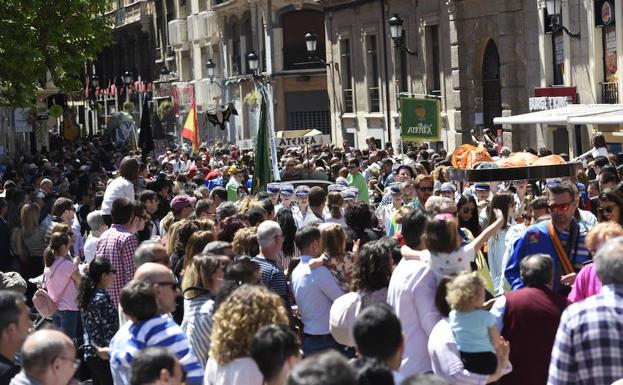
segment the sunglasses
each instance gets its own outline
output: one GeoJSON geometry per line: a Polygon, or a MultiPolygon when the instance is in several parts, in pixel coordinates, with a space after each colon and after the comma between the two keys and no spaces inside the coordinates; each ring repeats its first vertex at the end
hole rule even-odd
{"type": "Polygon", "coordinates": [[[569,211],[572,202],[568,202],[570,203],[555,204],[549,203],[548,206],[550,211],[556,211],[565,212],[569,211]]]}
{"type": "Polygon", "coordinates": [[[475,208],[467,207],[462,207],[461,210],[464,214],[473,214],[476,210],[475,208]]]}
{"type": "Polygon", "coordinates": [[[598,212],[601,214],[606,213],[612,213],[614,210],[615,206],[606,206],[598,208],[598,212]]]}
{"type": "Polygon", "coordinates": [[[180,289],[179,283],[175,281],[165,281],[163,282],[158,282],[154,283],[155,285],[162,286],[171,286],[171,287],[173,290],[180,289]]]}
{"type": "Polygon", "coordinates": [[[433,187],[422,187],[417,189],[420,191],[425,192],[433,192],[433,187]]]}

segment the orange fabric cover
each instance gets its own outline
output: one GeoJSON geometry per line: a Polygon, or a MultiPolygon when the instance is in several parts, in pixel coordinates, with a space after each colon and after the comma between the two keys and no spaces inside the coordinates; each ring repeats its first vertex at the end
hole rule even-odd
{"type": "Polygon", "coordinates": [[[476,147],[470,144],[465,144],[456,148],[452,155],[452,167],[459,169],[470,169],[479,163],[486,162],[493,162],[492,157],[488,153],[484,146],[480,145],[476,147]]]}
{"type": "Polygon", "coordinates": [[[557,165],[562,165],[566,164],[565,160],[558,155],[550,155],[538,159],[537,161],[532,164],[532,166],[557,165]]]}
{"type": "Polygon", "coordinates": [[[532,165],[535,161],[539,159],[537,156],[528,152],[516,152],[518,153],[513,153],[507,158],[503,158],[495,162],[501,167],[499,168],[524,167],[532,165]]]}

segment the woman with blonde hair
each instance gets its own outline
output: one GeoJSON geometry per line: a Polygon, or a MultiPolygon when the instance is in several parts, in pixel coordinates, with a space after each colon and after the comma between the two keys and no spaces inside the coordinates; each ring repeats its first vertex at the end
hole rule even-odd
{"type": "MultiPolygon", "coordinates": [[[[601,290],[602,284],[597,274],[593,262],[582,268],[575,278],[572,289],[568,296],[569,302],[577,302],[599,293],[601,290]]],[[[623,236],[623,227],[615,222],[610,221],[597,224],[587,233],[585,241],[586,246],[590,251],[593,256],[603,244],[610,239],[623,236]]]]}
{"type": "Polygon", "coordinates": [[[38,276],[42,273],[44,267],[43,260],[43,253],[47,245],[45,241],[45,230],[39,227],[40,209],[37,204],[31,203],[23,206],[21,210],[21,219],[22,227],[16,229],[17,233],[16,251],[21,261],[21,274],[26,280],[38,276]]]}
{"type": "Polygon", "coordinates": [[[256,332],[263,326],[271,324],[289,324],[288,315],[281,297],[274,293],[264,286],[243,285],[232,293],[219,307],[213,318],[213,329],[211,337],[210,355],[205,372],[204,385],[263,385],[263,377],[251,355],[251,343],[256,332]]]}
{"type": "Polygon", "coordinates": [[[257,238],[256,231],[257,233],[257,227],[249,227],[243,228],[239,230],[235,233],[234,238],[232,242],[232,248],[234,252],[237,257],[247,256],[252,258],[259,254],[259,244],[257,238]]]}
{"type": "Polygon", "coordinates": [[[79,259],[75,258],[73,262],[69,256],[69,251],[71,246],[70,237],[64,232],[53,232],[48,246],[45,250],[43,256],[46,268],[44,271],[43,281],[49,295],[59,309],[53,317],[53,324],[60,329],[72,339],[76,337],[78,332],[79,311],[77,301],[77,294],[76,285],[80,283],[81,278],[78,268],[79,259]]]}
{"type": "Polygon", "coordinates": [[[184,315],[181,327],[188,338],[190,344],[199,361],[204,368],[207,362],[210,345],[210,337],[212,330],[212,318],[214,311],[214,297],[223,285],[224,272],[230,261],[228,257],[205,254],[200,254],[192,257],[189,265],[186,269],[182,283],[182,287],[184,298],[184,315]]]}
{"type": "Polygon", "coordinates": [[[331,224],[322,224],[319,228],[321,235],[321,250],[325,250],[320,258],[322,259],[324,264],[336,278],[341,288],[346,292],[350,287],[352,278],[352,274],[355,269],[355,262],[353,257],[346,252],[346,234],[339,224],[333,223],[331,224]]]}

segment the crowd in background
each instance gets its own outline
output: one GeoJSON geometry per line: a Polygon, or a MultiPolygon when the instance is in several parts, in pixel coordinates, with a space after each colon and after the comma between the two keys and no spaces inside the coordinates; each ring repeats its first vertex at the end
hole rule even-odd
{"type": "MultiPolygon", "coordinates": [[[[279,149],[279,181],[253,187],[254,152],[216,142],[193,153],[174,145],[161,154],[143,154],[106,146],[96,138],[72,143],[60,142],[40,153],[7,159],[0,166],[0,272],[0,384],[59,384],[89,380],[98,385],[185,384],[228,385],[297,384],[611,384],[623,377],[623,183],[623,156],[608,153],[603,136],[595,135],[592,149],[581,157],[582,169],[570,178],[471,183],[450,180],[451,155],[443,149],[433,149],[424,144],[407,144],[398,151],[369,137],[361,150],[350,145],[279,149]],[[33,299],[43,288],[56,308],[46,319],[33,299]]],[[[474,137],[496,160],[512,153],[495,141],[474,137]]],[[[548,149],[524,149],[538,156],[552,155],[548,149]]]]}

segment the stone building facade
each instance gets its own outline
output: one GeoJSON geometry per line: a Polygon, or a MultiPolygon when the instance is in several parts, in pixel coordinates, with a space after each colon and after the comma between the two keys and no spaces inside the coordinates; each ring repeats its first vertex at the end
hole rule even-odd
{"type": "Polygon", "coordinates": [[[397,100],[400,93],[421,96],[440,96],[444,128],[440,144],[451,148],[471,140],[471,130],[493,129],[494,133],[499,129],[504,144],[516,150],[544,145],[542,138],[559,152],[578,152],[587,147],[591,130],[601,128],[582,126],[546,126],[539,129],[534,125],[495,126],[492,118],[529,112],[529,103],[538,88],[548,91],[562,86],[575,87],[576,102],[587,104],[600,103],[619,103],[618,89],[621,81],[615,70],[621,67],[621,29],[620,0],[557,0],[562,6],[560,23],[581,36],[575,39],[562,31],[554,32],[550,29],[551,20],[543,0],[374,0],[365,1],[326,0],[321,2],[325,12],[325,28],[327,32],[327,59],[332,65],[328,78],[333,134],[338,144],[343,138],[358,146],[369,135],[399,146],[399,119],[397,100]],[[403,20],[404,45],[418,54],[411,55],[393,45],[387,20],[395,13],[403,20]],[[610,3],[614,17],[609,25],[600,25],[601,11],[604,2],[610,3]]]}

